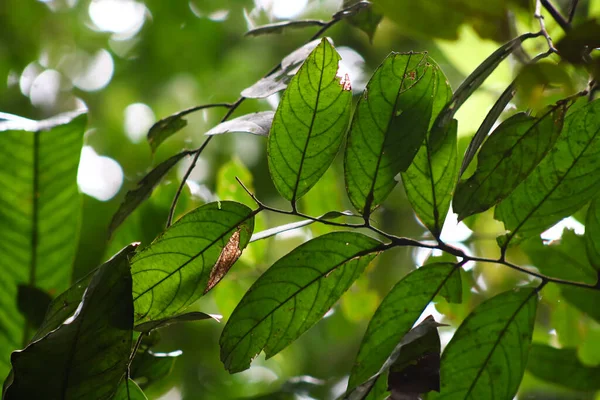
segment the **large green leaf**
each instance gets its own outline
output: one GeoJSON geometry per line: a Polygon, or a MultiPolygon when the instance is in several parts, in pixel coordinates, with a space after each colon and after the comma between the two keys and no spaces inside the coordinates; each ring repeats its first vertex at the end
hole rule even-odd
{"type": "Polygon", "coordinates": [[[237,306],[224,329],[220,340],[221,348],[221,359],[228,370],[233,373],[248,368],[252,359],[264,348],[267,358],[276,354],[296,339],[318,321],[333,305],[358,277],[369,263],[384,246],[376,240],[362,234],[351,232],[334,232],[316,238],[298,247],[275,263],[252,286],[237,306]]]}
{"type": "Polygon", "coordinates": [[[435,103],[445,104],[450,98],[451,91],[444,75],[435,62],[424,53],[391,53],[373,75],[359,101],[352,121],[345,154],[345,176],[348,195],[355,208],[367,217],[389,194],[397,183],[394,176],[408,168],[425,138],[429,127],[435,103]]]}
{"type": "Polygon", "coordinates": [[[113,399],[114,400],[147,400],[147,398],[143,392],[137,384],[133,380],[129,379],[124,379],[121,383],[113,399]]]}
{"type": "Polygon", "coordinates": [[[270,174],[277,189],[281,195],[293,203],[310,189],[327,170],[338,151],[348,124],[350,115],[350,106],[352,95],[347,77],[342,80],[336,76],[340,57],[328,40],[323,39],[319,45],[313,50],[298,72],[292,79],[282,97],[275,115],[268,141],[268,157],[270,174]]]}
{"type": "Polygon", "coordinates": [[[536,118],[531,117],[524,113],[516,114],[502,123],[485,142],[478,156],[478,164],[475,172],[469,179],[458,182],[453,202],[453,208],[461,220],[471,215],[485,211],[505,198],[527,177],[553,146],[561,131],[566,110],[566,104],[560,103],[546,111],[536,118]]]}
{"type": "Polygon", "coordinates": [[[425,308],[442,289],[451,276],[460,274],[457,267],[451,263],[436,263],[419,268],[412,272],[395,285],[384,299],[371,320],[364,336],[348,382],[348,391],[353,389],[373,376],[381,367],[405,334],[410,330],[425,308]]]}
{"type": "Polygon", "coordinates": [[[444,130],[434,130],[429,134],[408,170],[401,175],[406,194],[416,214],[426,227],[437,237],[441,232],[445,218],[449,209],[458,174],[457,139],[457,121],[453,120],[444,130]]]}
{"type": "Polygon", "coordinates": [[[4,399],[82,399],[86,398],[103,399],[112,399],[126,371],[132,343],[133,307],[131,292],[132,286],[129,263],[126,257],[115,265],[105,264],[94,275],[73,320],[26,347],[23,351],[14,352],[11,357],[14,375],[12,382],[6,391],[4,399]]]}
{"type": "Polygon", "coordinates": [[[152,331],[158,329],[174,324],[184,322],[190,322],[209,319],[212,319],[220,323],[220,316],[207,314],[202,312],[194,311],[162,319],[156,320],[151,321],[136,325],[133,329],[139,332],[147,333],[152,331]]]}
{"type": "Polygon", "coordinates": [[[527,366],[528,371],[533,375],[543,380],[579,391],[595,391],[600,390],[600,366],[592,367],[583,365],[578,358],[576,349],[559,349],[537,343],[532,345],[527,366]]]}
{"type": "Polygon", "coordinates": [[[19,120],[0,123],[0,219],[0,269],[3,274],[0,285],[0,376],[6,376],[10,368],[9,359],[10,352],[26,345],[33,332],[18,309],[17,300],[18,285],[22,284],[51,293],[60,293],[69,286],[78,239],[81,202],[76,180],[86,118],[85,114],[65,114],[48,120],[40,121],[19,120]]]}
{"type": "Polygon", "coordinates": [[[537,291],[533,289],[521,289],[517,291],[504,292],[480,304],[467,318],[458,329],[442,355],[441,366],[441,393],[430,393],[430,399],[487,399],[510,400],[516,393],[522,378],[527,361],[535,319],[537,304],[537,291]]]}
{"type": "Polygon", "coordinates": [[[588,209],[585,224],[585,231],[584,238],[586,243],[587,253],[589,261],[594,267],[596,270],[600,270],[600,199],[596,198],[591,203],[588,209]]]}
{"type": "Polygon", "coordinates": [[[567,116],[562,133],[549,153],[522,183],[503,201],[495,208],[495,218],[504,222],[505,228],[511,232],[501,239],[500,242],[505,248],[514,237],[521,238],[539,234],[563,218],[572,214],[597,194],[600,189],[600,164],[598,160],[600,156],[600,101],[594,101],[567,116]]]}
{"type": "Polygon", "coordinates": [[[133,292],[136,323],[168,317],[180,313],[214,286],[227,272],[238,258],[250,239],[254,225],[254,212],[246,206],[236,202],[225,201],[206,204],[185,215],[170,227],[150,245],[137,254],[132,260],[133,292]]]}
{"type": "Polygon", "coordinates": [[[600,323],[600,307],[597,306],[600,304],[600,291],[593,289],[582,288],[564,285],[561,288],[561,293],[565,300],[597,322],[600,323]]]}
{"type": "Polygon", "coordinates": [[[168,376],[172,371],[177,358],[183,353],[181,351],[177,351],[170,353],[154,353],[148,350],[141,352],[141,351],[137,353],[130,367],[130,374],[132,379],[133,379],[144,389],[150,385],[168,376]]]}

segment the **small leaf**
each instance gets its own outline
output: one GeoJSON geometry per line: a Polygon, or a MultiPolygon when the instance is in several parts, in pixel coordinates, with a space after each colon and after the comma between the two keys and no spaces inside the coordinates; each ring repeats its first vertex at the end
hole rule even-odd
{"type": "Polygon", "coordinates": [[[279,104],[268,139],[268,152],[269,170],[275,186],[281,195],[293,203],[310,189],[326,171],[337,154],[349,121],[352,93],[336,75],[340,58],[333,46],[324,38],[307,59],[298,72],[292,79],[279,104]]]}
{"type": "Polygon", "coordinates": [[[600,199],[596,198],[591,203],[588,209],[585,224],[585,231],[584,238],[586,245],[587,253],[589,261],[596,270],[600,270],[600,199]]]}
{"type": "Polygon", "coordinates": [[[183,151],[166,160],[161,163],[146,175],[138,184],[136,188],[127,192],[123,201],[120,205],[118,210],[113,216],[108,231],[109,238],[114,232],[139,205],[149,197],[152,192],[166,174],[182,159],[187,156],[193,153],[189,151],[183,151]]]}
{"type": "Polygon", "coordinates": [[[35,335],[30,342],[37,341],[49,333],[62,325],[64,321],[75,313],[90,282],[97,271],[101,268],[112,269],[117,268],[122,263],[126,262],[134,254],[137,244],[130,244],[124,248],[107,261],[101,266],[93,270],[79,280],[68,289],[53,300],[48,307],[44,319],[35,335]]]}
{"type": "Polygon", "coordinates": [[[562,219],[572,214],[597,194],[600,187],[600,166],[598,159],[600,152],[600,101],[594,101],[568,115],[565,121],[563,131],[546,157],[512,193],[495,208],[495,218],[504,222],[505,228],[511,231],[501,243],[505,249],[513,238],[524,238],[539,234],[562,219]]]}
{"type": "Polygon", "coordinates": [[[147,400],[147,398],[143,392],[137,384],[131,379],[124,379],[119,386],[118,390],[113,399],[114,400],[147,400]]]}
{"type": "Polygon", "coordinates": [[[34,329],[38,329],[42,323],[47,309],[52,300],[52,298],[47,292],[35,287],[22,284],[18,285],[17,300],[17,305],[19,310],[25,317],[28,322],[34,329]]]}
{"type": "Polygon", "coordinates": [[[187,125],[187,121],[182,117],[181,113],[177,113],[160,120],[153,125],[148,132],[147,139],[151,149],[152,153],[154,153],[160,144],[161,144],[168,138],[182,129],[187,125]]]}
{"type": "MultiPolygon", "coordinates": [[[[246,98],[265,98],[280,91],[285,89],[292,78],[297,72],[300,66],[314,49],[321,43],[321,39],[317,39],[300,47],[285,57],[281,62],[280,69],[266,77],[261,79],[250,87],[243,90],[240,94],[246,98]]],[[[331,43],[331,39],[327,38],[331,43]]]]}
{"type": "Polygon", "coordinates": [[[136,325],[133,330],[140,332],[145,333],[177,323],[195,321],[203,320],[208,319],[213,319],[220,323],[220,316],[216,315],[207,314],[202,312],[190,312],[162,319],[151,321],[136,325]]]}
{"type": "Polygon", "coordinates": [[[367,1],[351,0],[344,0],[343,2],[342,9],[333,17],[335,18],[338,14],[340,18],[344,18],[352,25],[360,29],[367,34],[372,43],[376,29],[383,17],[382,13],[373,10],[373,4],[367,1]]]}
{"type": "Polygon", "coordinates": [[[271,127],[275,113],[272,111],[265,111],[248,114],[222,123],[221,123],[204,134],[207,135],[215,135],[233,132],[251,133],[257,135],[267,136],[271,127]]]}
{"type": "Polygon", "coordinates": [[[250,30],[245,33],[245,36],[258,36],[268,34],[281,33],[285,30],[290,29],[294,29],[317,26],[324,26],[326,22],[319,20],[294,20],[290,21],[286,21],[260,26],[250,30]]]}
{"type": "Polygon", "coordinates": [[[600,367],[589,367],[582,364],[577,355],[577,350],[572,348],[558,349],[545,345],[535,343],[532,345],[527,366],[528,371],[536,377],[551,383],[563,386],[578,391],[595,391],[600,390],[600,367]]]}
{"type": "Polygon", "coordinates": [[[423,53],[391,53],[373,75],[359,101],[352,121],[345,153],[345,176],[348,195],[354,207],[366,217],[387,197],[397,183],[394,178],[400,171],[406,171],[419,149],[428,131],[435,101],[445,104],[449,99],[451,92],[444,75],[435,62],[423,53]]]}
{"type": "Polygon", "coordinates": [[[552,147],[560,134],[567,107],[565,103],[560,103],[550,108],[536,118],[531,117],[523,113],[516,114],[505,121],[491,134],[484,144],[478,156],[478,164],[475,173],[467,180],[460,181],[457,186],[453,202],[453,208],[461,220],[471,215],[487,210],[508,196],[531,172],[546,155],[552,147]]]}
{"type": "Polygon", "coordinates": [[[353,389],[376,374],[402,338],[406,335],[422,313],[425,308],[453,275],[459,275],[458,267],[451,263],[437,263],[422,267],[410,273],[394,286],[384,299],[372,318],[363,339],[348,382],[348,390],[353,389]]]}
{"type": "Polygon", "coordinates": [[[271,266],[251,287],[235,309],[223,331],[220,341],[221,349],[221,358],[227,370],[232,373],[241,371],[249,367],[251,361],[263,348],[268,359],[281,351],[322,318],[322,317],[352,284],[364,270],[368,264],[383,248],[381,243],[367,236],[352,232],[334,232],[316,238],[298,247],[271,266]]]}
{"type": "Polygon", "coordinates": [[[518,291],[505,292],[483,302],[471,313],[458,329],[442,355],[441,366],[441,393],[430,393],[430,399],[512,399],[516,393],[524,373],[531,341],[537,305],[537,291],[533,289],[522,289],[518,291]]]}
{"type": "Polygon", "coordinates": [[[440,235],[450,204],[458,173],[457,146],[457,123],[455,119],[444,131],[432,131],[426,139],[408,170],[401,175],[406,194],[417,216],[421,221],[436,237],[440,235]]]}
{"type": "Polygon", "coordinates": [[[82,303],[72,322],[61,326],[38,341],[32,343],[23,350],[12,353],[11,359],[13,367],[14,377],[5,394],[5,400],[20,399],[43,399],[83,398],[108,399],[113,397],[126,371],[131,347],[133,319],[133,307],[131,295],[132,284],[129,263],[126,258],[115,265],[104,264],[95,274],[83,297],[82,303]]]}
{"type": "Polygon", "coordinates": [[[239,238],[234,242],[240,251],[247,245],[253,230],[254,212],[245,205],[228,201],[221,201],[206,204],[188,213],[170,227],[150,245],[138,253],[132,260],[133,289],[136,323],[172,316],[181,312],[204,294],[209,286],[210,275],[232,237],[237,234],[239,238]]]}
{"type": "Polygon", "coordinates": [[[168,376],[172,371],[177,358],[183,353],[181,351],[177,351],[169,353],[155,353],[149,350],[137,353],[130,367],[131,378],[144,389],[150,385],[168,376]]]}

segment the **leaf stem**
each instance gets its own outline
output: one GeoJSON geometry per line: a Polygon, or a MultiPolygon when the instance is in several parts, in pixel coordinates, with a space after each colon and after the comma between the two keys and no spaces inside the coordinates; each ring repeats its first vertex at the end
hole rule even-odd
{"type": "MultiPolygon", "coordinates": [[[[551,2],[550,0],[539,0],[541,4],[549,13],[552,17],[559,25],[566,32],[571,30],[571,25],[562,15],[551,2]]],[[[537,10],[537,5],[536,8],[537,10]]]]}
{"type": "Polygon", "coordinates": [[[549,48],[551,52],[557,53],[557,51],[553,44],[553,42],[546,28],[544,18],[542,14],[542,4],[541,0],[536,0],[536,4],[535,8],[534,17],[539,20],[540,30],[541,34],[545,37],[549,48]]]}

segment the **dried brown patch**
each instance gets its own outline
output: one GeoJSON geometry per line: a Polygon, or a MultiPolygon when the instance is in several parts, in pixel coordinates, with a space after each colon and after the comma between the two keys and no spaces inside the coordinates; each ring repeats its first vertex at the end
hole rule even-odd
{"type": "Polygon", "coordinates": [[[232,266],[238,259],[241,255],[243,251],[239,248],[240,240],[240,233],[238,228],[230,237],[228,243],[224,246],[218,259],[211,271],[207,286],[204,292],[205,294],[212,289],[227,273],[232,266]]]}

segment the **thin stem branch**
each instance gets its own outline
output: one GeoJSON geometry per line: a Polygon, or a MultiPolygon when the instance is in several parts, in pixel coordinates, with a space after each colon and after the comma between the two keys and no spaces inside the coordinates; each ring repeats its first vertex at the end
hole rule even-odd
{"type": "Polygon", "coordinates": [[[550,0],[540,0],[542,5],[565,32],[571,30],[571,26],[569,22],[565,19],[555,6],[552,4],[550,0]]]}
{"type": "Polygon", "coordinates": [[[541,0],[536,0],[536,5],[534,15],[535,18],[539,20],[540,30],[541,34],[545,37],[549,48],[551,52],[557,52],[556,48],[554,47],[553,42],[546,28],[544,18],[542,14],[542,4],[541,0]]]}
{"type": "Polygon", "coordinates": [[[145,334],[146,333],[140,333],[131,353],[127,364],[127,377],[125,378],[129,379],[131,375],[131,365],[140,346],[142,341],[145,334]]]}
{"type": "Polygon", "coordinates": [[[570,4],[569,11],[568,20],[567,20],[569,24],[573,21],[579,1],[577,0],[572,0],[570,4]]]}

